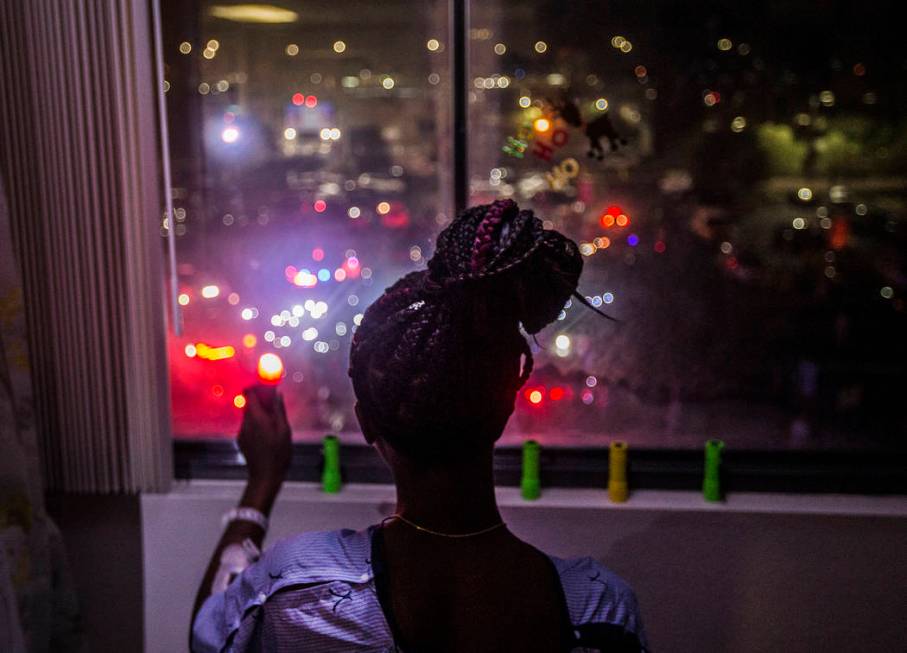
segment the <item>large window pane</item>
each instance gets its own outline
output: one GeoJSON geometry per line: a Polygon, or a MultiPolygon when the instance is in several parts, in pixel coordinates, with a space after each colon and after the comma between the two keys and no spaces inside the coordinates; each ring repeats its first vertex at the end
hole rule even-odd
{"type": "Polygon", "coordinates": [[[179,438],[233,436],[239,421],[242,388],[254,382],[257,357],[266,351],[281,355],[286,369],[283,390],[294,431],[301,440],[355,428],[351,387],[346,373],[350,339],[362,311],[398,276],[423,264],[433,236],[449,214],[448,112],[450,104],[445,3],[324,1],[282,2],[278,5],[171,1],[164,5],[166,80],[175,192],[174,232],[177,246],[182,336],[170,335],[174,429],[179,438]]]}
{"type": "Polygon", "coordinates": [[[902,447],[905,433],[904,390],[907,386],[907,250],[904,173],[907,162],[907,64],[892,2],[564,2],[472,3],[470,92],[470,158],[473,202],[510,195],[583,244],[587,267],[580,290],[591,303],[622,321],[614,326],[573,302],[556,325],[541,334],[536,373],[520,399],[508,432],[513,439],[526,432],[549,442],[595,444],[617,435],[641,446],[698,447],[707,437],[721,437],[737,448],[804,448],[902,447]]]}

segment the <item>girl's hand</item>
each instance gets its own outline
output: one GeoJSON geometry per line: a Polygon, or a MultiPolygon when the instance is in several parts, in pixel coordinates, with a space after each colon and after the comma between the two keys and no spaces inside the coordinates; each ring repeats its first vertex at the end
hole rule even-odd
{"type": "Polygon", "coordinates": [[[282,484],[290,464],[291,456],[291,430],[288,423],[282,397],[273,386],[251,386],[243,391],[246,402],[243,420],[237,439],[239,448],[247,463],[250,485],[259,485],[276,489],[282,484]]]}

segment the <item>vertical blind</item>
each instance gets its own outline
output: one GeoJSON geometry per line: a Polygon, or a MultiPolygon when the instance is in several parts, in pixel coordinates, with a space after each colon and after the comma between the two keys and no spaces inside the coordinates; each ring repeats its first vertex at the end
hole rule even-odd
{"type": "Polygon", "coordinates": [[[161,202],[156,130],[154,69],[148,4],[139,0],[109,0],[87,3],[64,0],[3,0],[0,4],[0,170],[6,182],[14,245],[22,272],[34,383],[35,411],[40,435],[45,479],[48,489],[79,492],[131,492],[166,489],[172,475],[160,240],[161,202]]]}

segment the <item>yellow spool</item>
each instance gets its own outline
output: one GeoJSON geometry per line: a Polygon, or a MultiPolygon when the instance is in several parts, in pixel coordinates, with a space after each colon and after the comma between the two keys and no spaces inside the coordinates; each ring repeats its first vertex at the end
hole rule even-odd
{"type": "Polygon", "coordinates": [[[627,443],[623,441],[613,441],[610,446],[609,459],[609,471],[608,492],[609,498],[612,502],[619,503],[626,502],[628,498],[627,467],[627,443]]]}

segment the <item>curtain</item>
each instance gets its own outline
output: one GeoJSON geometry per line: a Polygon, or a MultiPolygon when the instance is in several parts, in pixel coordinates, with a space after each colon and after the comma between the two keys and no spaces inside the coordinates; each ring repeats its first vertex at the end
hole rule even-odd
{"type": "MultiPolygon", "coordinates": [[[[168,383],[166,363],[160,226],[162,209],[155,107],[156,89],[148,2],[141,0],[105,0],[101,2],[74,2],[70,0],[1,0],[0,5],[0,173],[6,183],[8,219],[4,241],[20,254],[21,281],[34,392],[34,410],[27,426],[36,436],[46,488],[64,492],[130,492],[166,490],[172,477],[168,383]]],[[[18,461],[6,460],[2,464],[35,466],[34,437],[18,461]]],[[[17,349],[6,352],[9,359],[25,355],[17,349]]],[[[26,401],[20,410],[27,412],[31,402],[26,401]]]]}
{"type": "Polygon", "coordinates": [[[58,651],[77,651],[80,645],[76,600],[59,532],[44,510],[37,437],[34,418],[23,293],[12,245],[5,193],[0,181],[0,598],[0,651],[7,653],[58,651]]]}

